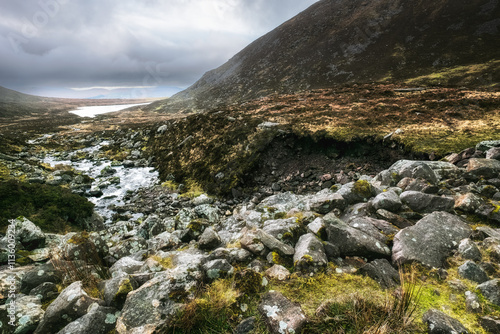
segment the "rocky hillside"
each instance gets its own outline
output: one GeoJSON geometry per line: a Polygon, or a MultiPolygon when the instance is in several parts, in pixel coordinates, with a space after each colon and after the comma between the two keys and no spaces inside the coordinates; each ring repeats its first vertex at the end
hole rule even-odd
{"type": "Polygon", "coordinates": [[[376,1],[356,0],[321,0],[308,9],[252,43],[220,67],[208,72],[192,86],[169,99],[153,104],[150,108],[168,111],[211,108],[219,104],[238,102],[266,96],[275,92],[286,93],[310,89],[331,87],[340,84],[356,82],[404,82],[410,84],[494,86],[500,81],[500,5],[498,0],[452,0],[426,1],[380,0],[376,1]]]}

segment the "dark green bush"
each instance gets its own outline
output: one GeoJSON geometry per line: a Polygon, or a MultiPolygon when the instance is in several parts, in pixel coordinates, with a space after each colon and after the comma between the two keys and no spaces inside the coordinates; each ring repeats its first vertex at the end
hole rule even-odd
{"type": "Polygon", "coordinates": [[[79,230],[83,228],[82,221],[83,219],[92,215],[94,204],[90,202],[84,197],[74,194],[70,190],[61,187],[41,184],[32,184],[21,182],[14,180],[10,180],[5,182],[0,182],[0,230],[4,230],[8,224],[8,220],[23,216],[30,220],[46,232],[62,232],[70,230],[79,230]]]}

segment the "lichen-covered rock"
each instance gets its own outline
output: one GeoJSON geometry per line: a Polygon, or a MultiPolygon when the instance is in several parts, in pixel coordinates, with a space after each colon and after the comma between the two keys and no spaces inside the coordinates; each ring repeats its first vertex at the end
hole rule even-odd
{"type": "Polygon", "coordinates": [[[221,240],[218,234],[213,228],[210,227],[205,229],[203,233],[201,235],[198,241],[199,248],[205,250],[211,250],[216,248],[221,245],[221,240]]]}
{"type": "Polygon", "coordinates": [[[487,316],[480,318],[480,323],[483,328],[489,333],[491,334],[500,333],[500,320],[487,316]]]}
{"type": "Polygon", "coordinates": [[[460,277],[479,283],[481,283],[485,282],[489,280],[487,273],[478,265],[472,261],[467,261],[462,265],[458,267],[458,273],[460,277]]]}
{"type": "Polygon", "coordinates": [[[500,160],[500,147],[496,147],[492,148],[487,151],[486,152],[486,159],[491,159],[500,160]]]}
{"type": "Polygon", "coordinates": [[[478,196],[472,193],[467,193],[457,197],[455,200],[455,209],[463,211],[469,213],[473,213],[483,204],[483,200],[478,196]]]}
{"type": "MultiPolygon", "coordinates": [[[[432,168],[427,164],[429,162],[423,161],[399,160],[391,166],[388,170],[396,181],[396,183],[405,177],[414,178],[414,179],[419,178],[426,180],[432,184],[436,184],[438,182],[438,178],[436,174],[432,168]]],[[[450,164],[455,167],[454,165],[450,164]]]]}
{"type": "Polygon", "coordinates": [[[244,249],[240,248],[216,248],[207,258],[208,262],[215,259],[225,259],[231,263],[238,263],[249,262],[253,258],[252,253],[244,249]]]}
{"type": "Polygon", "coordinates": [[[476,146],[476,150],[482,151],[486,151],[492,148],[496,147],[500,147],[500,140],[490,140],[488,141],[483,141],[477,144],[476,146]]]}
{"type": "Polygon", "coordinates": [[[310,271],[314,271],[321,267],[326,266],[328,260],[321,242],[313,233],[309,233],[301,236],[298,241],[295,247],[295,253],[293,257],[294,264],[297,269],[302,270],[310,271]]]}
{"type": "Polygon", "coordinates": [[[414,211],[422,213],[431,213],[437,211],[444,211],[449,212],[453,211],[455,201],[452,197],[438,196],[415,191],[404,191],[400,197],[403,203],[407,205],[414,211]]]}
{"type": "Polygon", "coordinates": [[[197,216],[199,218],[207,219],[210,224],[215,224],[219,222],[220,218],[219,212],[217,208],[209,204],[205,204],[194,207],[194,212],[197,216]]]}
{"type": "Polygon", "coordinates": [[[127,256],[120,259],[112,265],[110,269],[108,270],[113,274],[114,274],[118,272],[124,272],[122,273],[132,274],[138,271],[144,265],[144,261],[138,261],[131,257],[127,256]]]}
{"type": "Polygon", "coordinates": [[[442,267],[450,252],[458,247],[460,241],[470,236],[472,230],[464,220],[457,216],[444,212],[435,212],[423,218],[415,225],[404,229],[397,233],[394,239],[393,253],[392,258],[395,263],[402,264],[415,261],[433,267],[442,267]]]}
{"type": "Polygon", "coordinates": [[[134,255],[140,251],[148,249],[148,243],[144,238],[140,237],[135,237],[121,241],[116,245],[109,249],[109,254],[117,260],[126,256],[134,255]]]}
{"type": "Polygon", "coordinates": [[[468,239],[463,239],[460,243],[458,247],[458,251],[461,257],[464,259],[476,261],[480,261],[482,259],[482,255],[478,247],[471,239],[467,238],[468,239]]]}
{"type": "Polygon", "coordinates": [[[175,248],[181,244],[181,240],[173,233],[165,231],[147,240],[148,245],[148,249],[152,251],[161,251],[159,250],[166,251],[175,248]]]}
{"type": "Polygon", "coordinates": [[[193,256],[194,267],[192,271],[187,271],[185,264],[180,258],[178,262],[183,264],[179,266],[182,270],[177,269],[164,271],[160,273],[154,278],[150,280],[137,289],[129,293],[123,307],[121,315],[117,321],[116,328],[117,333],[122,334],[151,334],[168,324],[172,317],[178,310],[182,302],[191,295],[200,278],[196,269],[200,264],[198,257],[193,256]]]}
{"type": "Polygon", "coordinates": [[[481,284],[477,286],[477,287],[485,298],[492,303],[498,306],[500,306],[500,279],[495,279],[488,281],[481,284]]]}
{"type": "Polygon", "coordinates": [[[377,195],[375,189],[368,181],[364,180],[359,180],[357,181],[348,183],[344,185],[339,189],[337,193],[341,195],[347,202],[348,204],[352,204],[366,201],[370,198],[377,195]]]}
{"type": "Polygon", "coordinates": [[[37,297],[42,303],[49,300],[54,299],[56,298],[58,294],[58,290],[57,285],[51,282],[45,282],[34,288],[29,292],[29,295],[37,297]]]}
{"type": "Polygon", "coordinates": [[[402,205],[401,199],[397,193],[391,190],[384,192],[377,195],[372,201],[373,206],[376,210],[381,209],[387,210],[393,212],[397,212],[402,205]]]}
{"type": "Polygon", "coordinates": [[[398,271],[385,259],[376,259],[376,260],[369,262],[359,269],[360,273],[369,277],[375,280],[382,288],[387,289],[395,287],[400,284],[400,277],[398,271]]]}
{"type": "Polygon", "coordinates": [[[227,261],[223,259],[217,259],[215,260],[209,261],[203,265],[203,269],[208,280],[212,281],[216,279],[226,277],[234,273],[234,269],[231,264],[227,261]]]}
{"type": "Polygon", "coordinates": [[[21,217],[11,221],[11,223],[14,222],[15,228],[15,233],[16,243],[24,249],[29,250],[33,250],[39,248],[45,247],[45,241],[46,237],[40,228],[30,221],[23,217],[21,217]]]}
{"type": "Polygon", "coordinates": [[[128,294],[133,290],[138,288],[138,285],[134,279],[129,275],[125,273],[120,271],[118,272],[110,279],[100,282],[99,287],[103,294],[106,305],[114,307],[118,309],[122,309],[128,294]]]}
{"type": "Polygon", "coordinates": [[[346,202],[340,193],[335,193],[328,189],[325,189],[315,194],[308,197],[308,205],[311,210],[320,214],[325,214],[335,209],[339,209],[340,211],[344,210],[346,206],[346,202]]]}
{"type": "Polygon", "coordinates": [[[42,320],[39,324],[35,331],[35,334],[51,334],[56,333],[68,324],[86,314],[88,307],[94,303],[104,303],[101,301],[91,297],[82,289],[82,282],[78,281],[73,283],[63,290],[59,296],[48,307],[42,320]]]}
{"type": "Polygon", "coordinates": [[[274,264],[273,266],[265,271],[265,275],[271,279],[275,279],[281,281],[288,279],[290,275],[290,271],[286,268],[283,266],[278,264],[274,264]]]}
{"type": "Polygon", "coordinates": [[[87,314],[70,323],[60,330],[57,334],[104,334],[108,333],[115,328],[116,321],[120,314],[119,311],[112,307],[104,307],[94,302],[90,307],[87,314]]]}
{"type": "Polygon", "coordinates": [[[286,193],[281,193],[265,198],[256,208],[257,210],[264,211],[271,207],[275,212],[283,212],[285,213],[289,211],[293,208],[303,211],[308,209],[307,203],[303,196],[297,195],[290,192],[284,192],[286,193]]]}
{"type": "Polygon", "coordinates": [[[41,302],[36,296],[17,295],[15,301],[15,317],[14,326],[10,326],[11,319],[9,316],[9,310],[10,302],[4,305],[0,305],[0,329],[1,333],[11,333],[18,334],[33,333],[42,319],[44,315],[41,302]]]}
{"type": "Polygon", "coordinates": [[[467,171],[467,176],[476,179],[482,178],[489,179],[497,177],[500,173],[500,161],[491,159],[482,159],[474,158],[469,160],[466,171],[467,171]]]}
{"type": "Polygon", "coordinates": [[[426,323],[428,327],[428,334],[467,334],[469,333],[465,327],[457,320],[435,309],[431,309],[424,314],[422,319],[424,323],[426,323]]]}
{"type": "MultiPolygon", "coordinates": [[[[375,220],[371,218],[367,217],[358,217],[353,219],[349,222],[349,226],[350,226],[363,232],[364,233],[368,234],[381,242],[385,244],[387,241],[387,237],[383,234],[380,231],[375,224],[375,220]]],[[[397,234],[397,229],[396,232],[397,234]]]]}
{"type": "Polygon", "coordinates": [[[389,211],[382,209],[380,209],[376,211],[376,216],[379,218],[384,220],[401,229],[408,227],[413,226],[413,223],[399,215],[393,213],[389,211]]]}
{"type": "Polygon", "coordinates": [[[466,310],[471,313],[481,313],[482,311],[481,302],[477,294],[473,292],[469,291],[465,292],[466,301],[465,299],[466,306],[466,310]]]}
{"type": "Polygon", "coordinates": [[[28,294],[32,289],[37,287],[41,284],[47,282],[58,283],[61,281],[61,277],[60,272],[57,271],[51,263],[47,263],[35,267],[27,272],[26,273],[21,280],[20,293],[28,294]]]}
{"type": "Polygon", "coordinates": [[[380,241],[370,235],[363,232],[348,225],[333,215],[328,215],[324,217],[326,224],[326,229],[328,242],[338,247],[340,255],[349,256],[362,256],[370,258],[373,258],[390,256],[391,252],[389,248],[380,241]]]}
{"type": "Polygon", "coordinates": [[[241,246],[245,249],[258,256],[262,256],[266,254],[266,248],[264,244],[257,238],[257,229],[249,229],[245,227],[242,231],[242,236],[240,240],[241,246]]]}
{"type": "Polygon", "coordinates": [[[292,244],[298,239],[294,239],[300,231],[301,225],[296,221],[298,220],[294,217],[286,219],[282,219],[268,220],[264,222],[262,230],[267,233],[279,240],[286,243],[292,244]]]}
{"type": "Polygon", "coordinates": [[[299,305],[291,302],[279,292],[269,292],[264,295],[258,308],[261,315],[268,327],[271,333],[287,334],[290,333],[300,333],[301,328],[305,325],[307,318],[299,305]]]}

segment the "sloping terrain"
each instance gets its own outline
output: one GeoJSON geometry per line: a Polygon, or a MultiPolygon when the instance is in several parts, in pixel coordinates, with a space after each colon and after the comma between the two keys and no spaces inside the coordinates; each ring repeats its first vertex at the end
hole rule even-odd
{"type": "Polygon", "coordinates": [[[454,0],[424,1],[380,0],[376,1],[356,0],[321,0],[308,9],[252,43],[220,67],[208,72],[197,82],[186,90],[175,95],[171,99],[157,102],[151,105],[152,109],[170,112],[209,109],[221,104],[227,104],[249,100],[275,93],[290,93],[309,89],[326,88],[345,83],[395,82],[413,84],[494,87],[500,80],[500,6],[498,0],[454,0]]]}

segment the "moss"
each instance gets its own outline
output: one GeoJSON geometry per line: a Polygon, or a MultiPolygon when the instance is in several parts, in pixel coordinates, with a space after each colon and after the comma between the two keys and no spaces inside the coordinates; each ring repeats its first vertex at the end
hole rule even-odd
{"type": "Polygon", "coordinates": [[[373,188],[371,184],[368,181],[364,180],[359,180],[354,183],[354,186],[353,191],[358,195],[364,198],[369,198],[372,196],[373,188]]]}
{"type": "Polygon", "coordinates": [[[169,191],[174,192],[178,189],[178,186],[174,181],[168,180],[161,184],[162,186],[163,187],[169,190],[169,191]]]}
{"type": "Polygon", "coordinates": [[[244,270],[236,272],[234,276],[234,280],[235,288],[239,291],[244,294],[254,294],[262,291],[263,289],[262,282],[263,276],[259,273],[252,270],[244,270]]]}
{"type": "Polygon", "coordinates": [[[174,265],[173,260],[171,256],[162,258],[162,257],[155,255],[151,257],[151,258],[157,262],[165,269],[170,269],[174,268],[174,265]]]}
{"type": "Polygon", "coordinates": [[[282,219],[286,218],[287,214],[284,212],[279,212],[274,214],[274,219],[282,219]]]}
{"type": "Polygon", "coordinates": [[[68,241],[68,243],[79,245],[85,244],[89,242],[89,238],[90,236],[88,232],[84,231],[79,233],[78,233],[71,237],[68,241]]]}
{"type": "Polygon", "coordinates": [[[53,298],[48,300],[42,303],[41,309],[42,308],[45,312],[47,309],[50,305],[57,297],[55,297],[53,298]]]}
{"type": "Polygon", "coordinates": [[[132,291],[133,291],[133,287],[130,281],[130,279],[126,279],[120,286],[117,292],[113,298],[113,302],[114,302],[118,305],[122,305],[125,301],[128,294],[132,291]]]}

